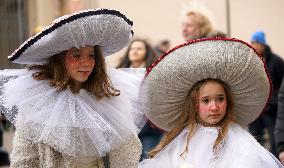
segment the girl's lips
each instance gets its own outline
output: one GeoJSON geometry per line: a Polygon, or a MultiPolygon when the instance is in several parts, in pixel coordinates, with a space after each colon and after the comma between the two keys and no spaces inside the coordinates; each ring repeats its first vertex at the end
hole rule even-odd
{"type": "Polygon", "coordinates": [[[80,73],[85,76],[90,74],[92,72],[90,71],[77,71],[80,73]]]}
{"type": "Polygon", "coordinates": [[[219,114],[211,114],[213,115],[209,115],[209,117],[216,118],[217,118],[221,115],[219,114]]]}

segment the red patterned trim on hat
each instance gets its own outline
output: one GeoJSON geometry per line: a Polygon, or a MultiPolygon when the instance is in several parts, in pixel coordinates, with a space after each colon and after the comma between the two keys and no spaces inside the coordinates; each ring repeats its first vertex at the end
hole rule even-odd
{"type": "MultiPolygon", "coordinates": [[[[268,79],[270,84],[270,88],[269,97],[262,111],[262,113],[266,109],[272,94],[273,86],[270,76],[268,72],[266,64],[263,58],[250,44],[246,42],[235,38],[219,37],[214,37],[210,38],[204,38],[188,41],[173,48],[158,58],[146,71],[146,73],[143,81],[144,81],[155,66],[162,60],[172,52],[178,49],[191,44],[206,41],[229,41],[238,42],[242,43],[246,45],[254,51],[261,60],[263,63],[264,68],[268,79]]],[[[158,128],[157,125],[156,127],[158,128]]],[[[262,114],[261,112],[260,114],[262,114]]]]}

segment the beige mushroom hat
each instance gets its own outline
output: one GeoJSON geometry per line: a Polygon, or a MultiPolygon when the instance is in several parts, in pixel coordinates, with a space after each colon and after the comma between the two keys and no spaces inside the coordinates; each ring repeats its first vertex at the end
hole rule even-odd
{"type": "Polygon", "coordinates": [[[161,129],[168,131],[176,127],[181,116],[183,106],[187,95],[192,87],[198,82],[205,79],[218,79],[226,83],[229,87],[232,93],[233,101],[234,105],[235,119],[240,125],[245,126],[255,120],[262,112],[270,96],[271,88],[271,82],[267,72],[266,67],[260,55],[247,43],[237,39],[216,37],[210,38],[199,39],[187,42],[174,48],[161,57],[147,70],[146,75],[141,88],[141,96],[146,102],[142,109],[151,122],[161,129]]]}

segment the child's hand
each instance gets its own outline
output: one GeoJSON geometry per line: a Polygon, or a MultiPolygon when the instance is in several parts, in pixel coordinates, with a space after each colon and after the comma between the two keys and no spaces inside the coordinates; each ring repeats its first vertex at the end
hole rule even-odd
{"type": "Polygon", "coordinates": [[[284,163],[284,151],[283,151],[279,153],[279,159],[283,165],[284,163]]]}

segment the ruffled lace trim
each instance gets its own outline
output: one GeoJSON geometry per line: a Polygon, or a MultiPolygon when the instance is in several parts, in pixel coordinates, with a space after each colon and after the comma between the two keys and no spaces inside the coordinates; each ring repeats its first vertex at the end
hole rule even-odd
{"type": "Polygon", "coordinates": [[[137,124],[141,128],[144,122],[143,114],[136,113],[135,107],[138,100],[138,93],[141,79],[124,72],[115,69],[107,71],[115,87],[121,91],[120,96],[98,100],[94,96],[84,90],[80,90],[80,93],[74,95],[68,88],[64,91],[59,91],[55,88],[48,85],[48,81],[36,81],[31,76],[32,72],[26,72],[13,80],[6,82],[1,86],[2,94],[0,98],[0,105],[2,113],[13,123],[24,125],[30,129],[26,131],[27,138],[35,143],[42,142],[52,147],[58,151],[64,154],[77,157],[103,157],[108,152],[117,148],[128,140],[130,136],[137,133],[138,129],[137,124]]]}

